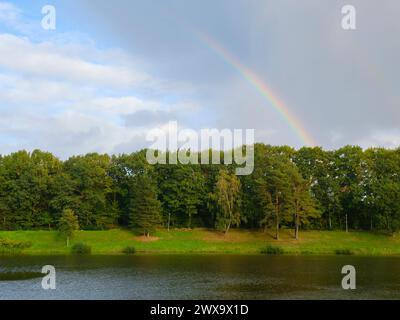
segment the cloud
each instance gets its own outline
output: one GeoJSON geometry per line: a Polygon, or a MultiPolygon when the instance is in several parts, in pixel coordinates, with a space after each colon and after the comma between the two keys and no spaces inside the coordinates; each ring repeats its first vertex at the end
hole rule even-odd
{"type": "Polygon", "coordinates": [[[22,10],[13,4],[9,2],[0,2],[0,26],[2,25],[15,31],[22,34],[32,34],[36,32],[40,31],[39,25],[31,21],[24,19],[22,10]]]}
{"type": "Polygon", "coordinates": [[[51,151],[62,158],[66,158],[71,155],[89,152],[129,152],[146,145],[145,136],[155,123],[147,114],[151,114],[161,120],[173,107],[177,108],[177,102],[166,102],[142,93],[154,89],[157,94],[164,89],[162,82],[157,79],[135,69],[135,62],[121,50],[100,50],[94,47],[77,43],[41,42],[34,42],[25,37],[9,34],[0,34],[0,98],[2,102],[0,109],[0,127],[1,154],[23,149],[31,150],[37,148],[51,151]]]}
{"type": "MultiPolygon", "coordinates": [[[[153,128],[154,123],[150,117],[145,117],[146,113],[153,114],[160,119],[167,113],[174,114],[171,110],[181,107],[183,102],[156,98],[167,89],[170,96],[179,95],[180,90],[186,87],[172,81],[167,84],[163,81],[140,70],[140,64],[122,50],[117,48],[105,49],[98,49],[93,41],[80,42],[58,37],[51,40],[34,41],[25,36],[3,33],[0,37],[0,99],[2,103],[0,107],[0,153],[7,153],[22,149],[32,150],[38,148],[50,151],[64,159],[72,155],[90,152],[131,152],[148,144],[145,139],[146,133],[153,128]],[[134,121],[141,118],[140,122],[134,121]]],[[[193,105],[188,103],[188,110],[193,110],[193,105]]]]}
{"type": "Polygon", "coordinates": [[[125,116],[125,122],[126,126],[130,127],[135,126],[142,126],[143,124],[152,125],[158,125],[173,120],[177,120],[177,115],[172,112],[162,110],[156,111],[141,110],[131,114],[125,116]]]}
{"type": "Polygon", "coordinates": [[[56,6],[60,17],[70,17],[57,25],[57,32],[45,33],[30,21],[29,5],[14,6],[0,1],[0,23],[8,26],[5,33],[0,33],[0,153],[26,148],[40,147],[64,156],[89,151],[129,152],[145,145],[145,131],[171,120],[179,120],[179,125],[199,130],[203,128],[255,128],[256,141],[300,147],[302,143],[288,122],[260,92],[226,59],[193,33],[194,29],[208,34],[262,80],[268,83],[297,119],[321,145],[327,148],[336,148],[346,144],[394,146],[398,143],[400,114],[398,88],[400,69],[398,62],[400,47],[394,36],[400,32],[400,4],[394,0],[389,0],[383,4],[354,0],[358,23],[356,32],[346,32],[340,28],[341,3],[323,4],[318,0],[266,2],[252,0],[229,2],[221,0],[192,3],[176,0],[166,5],[143,2],[119,1],[111,7],[108,0],[86,1],[71,0],[56,6]]]}
{"type": "Polygon", "coordinates": [[[31,76],[64,81],[71,81],[81,83],[88,85],[97,85],[126,88],[147,80],[147,76],[140,72],[136,72],[131,69],[109,64],[103,64],[90,62],[77,57],[71,57],[58,48],[57,51],[52,43],[33,43],[27,39],[8,34],[0,34],[0,67],[8,71],[17,72],[25,76],[31,76]]]}
{"type": "Polygon", "coordinates": [[[11,25],[16,25],[20,18],[20,10],[14,5],[10,3],[6,2],[0,2],[0,22],[5,23],[11,25]]]}
{"type": "Polygon", "coordinates": [[[399,148],[400,144],[400,128],[393,128],[395,129],[377,130],[373,131],[369,136],[359,141],[358,140],[358,144],[364,148],[373,147],[397,148],[399,148]]]}

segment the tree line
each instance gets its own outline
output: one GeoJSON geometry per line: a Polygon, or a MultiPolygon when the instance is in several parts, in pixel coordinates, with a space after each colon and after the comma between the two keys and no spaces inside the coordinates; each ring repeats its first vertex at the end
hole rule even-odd
{"type": "Polygon", "coordinates": [[[183,228],[202,227],[213,228],[227,232],[233,227],[271,229],[277,239],[282,228],[293,228],[296,239],[300,229],[383,230],[394,232],[400,228],[400,149],[372,148],[365,150],[357,146],[346,146],[337,150],[326,151],[319,147],[304,147],[298,150],[285,146],[273,146],[258,143],[254,147],[254,172],[247,176],[235,176],[235,165],[191,165],[186,164],[150,165],[146,160],[146,149],[131,154],[111,155],[93,153],[72,157],[63,162],[50,153],[37,150],[31,152],[21,151],[0,157],[0,230],[56,228],[65,210],[76,215],[80,228],[88,230],[113,228],[120,226],[129,227],[147,235],[160,225],[166,228],[183,228]]]}

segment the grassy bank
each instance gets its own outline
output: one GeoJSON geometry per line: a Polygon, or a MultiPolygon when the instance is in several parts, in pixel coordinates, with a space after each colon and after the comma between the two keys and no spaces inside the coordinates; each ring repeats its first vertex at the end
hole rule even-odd
{"type": "MultiPolygon", "coordinates": [[[[365,232],[309,231],[301,232],[299,241],[293,240],[293,234],[291,230],[283,230],[279,241],[274,240],[270,234],[256,231],[232,230],[226,235],[218,232],[203,229],[185,230],[158,230],[151,239],[139,237],[127,230],[116,229],[107,231],[81,231],[77,232],[71,244],[78,243],[84,243],[90,246],[93,254],[123,254],[122,250],[127,247],[134,247],[137,253],[218,253],[245,254],[258,254],[264,248],[269,246],[278,247],[286,254],[348,254],[371,255],[400,255],[400,236],[390,236],[382,234],[365,232]]],[[[70,248],[65,247],[65,242],[59,238],[57,232],[53,231],[0,231],[0,238],[22,241],[29,241],[33,244],[28,249],[23,249],[22,254],[34,255],[70,254],[70,248]]]]}

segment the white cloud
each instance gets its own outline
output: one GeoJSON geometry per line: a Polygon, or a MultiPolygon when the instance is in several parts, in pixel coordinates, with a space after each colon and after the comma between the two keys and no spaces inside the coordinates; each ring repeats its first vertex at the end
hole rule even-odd
{"type": "MultiPolygon", "coordinates": [[[[143,90],[159,92],[167,88],[162,81],[139,70],[138,63],[120,49],[99,50],[94,46],[94,42],[81,43],[61,40],[60,36],[55,40],[44,42],[35,42],[28,38],[11,34],[0,34],[0,124],[0,138],[1,144],[0,153],[7,153],[22,149],[31,150],[37,148],[50,151],[63,158],[76,154],[91,152],[131,152],[146,145],[145,136],[151,124],[144,123],[139,126],[127,126],[125,122],[126,116],[134,117],[139,110],[155,112],[184,107],[180,102],[168,103],[138,93],[143,90]]],[[[179,84],[171,83],[168,88],[179,88],[179,84]]],[[[193,105],[188,104],[190,110],[194,109],[193,105]]]]}
{"type": "Polygon", "coordinates": [[[28,76],[43,77],[47,79],[53,79],[83,83],[89,85],[105,85],[115,87],[126,87],[133,86],[149,78],[143,73],[116,65],[95,63],[76,57],[71,57],[67,52],[63,53],[61,48],[57,48],[51,43],[34,43],[27,39],[13,35],[7,34],[0,34],[0,67],[12,71],[28,76]]]}

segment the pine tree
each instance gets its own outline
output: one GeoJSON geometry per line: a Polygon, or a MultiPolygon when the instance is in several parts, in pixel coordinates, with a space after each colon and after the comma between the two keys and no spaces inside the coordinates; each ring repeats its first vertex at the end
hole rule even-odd
{"type": "Polygon", "coordinates": [[[298,240],[299,236],[299,231],[300,225],[305,225],[309,224],[311,220],[320,218],[320,212],[317,207],[317,203],[315,199],[311,196],[310,188],[307,182],[301,175],[298,171],[297,167],[291,166],[288,171],[288,175],[290,180],[290,184],[291,192],[287,195],[286,207],[290,217],[291,213],[294,223],[295,235],[295,239],[298,240]]]}
{"type": "Polygon", "coordinates": [[[153,232],[156,226],[159,225],[161,218],[161,204],[157,197],[157,191],[156,186],[151,177],[147,174],[139,174],[133,183],[131,203],[130,205],[129,226],[148,237],[152,231],[153,232]]]}

